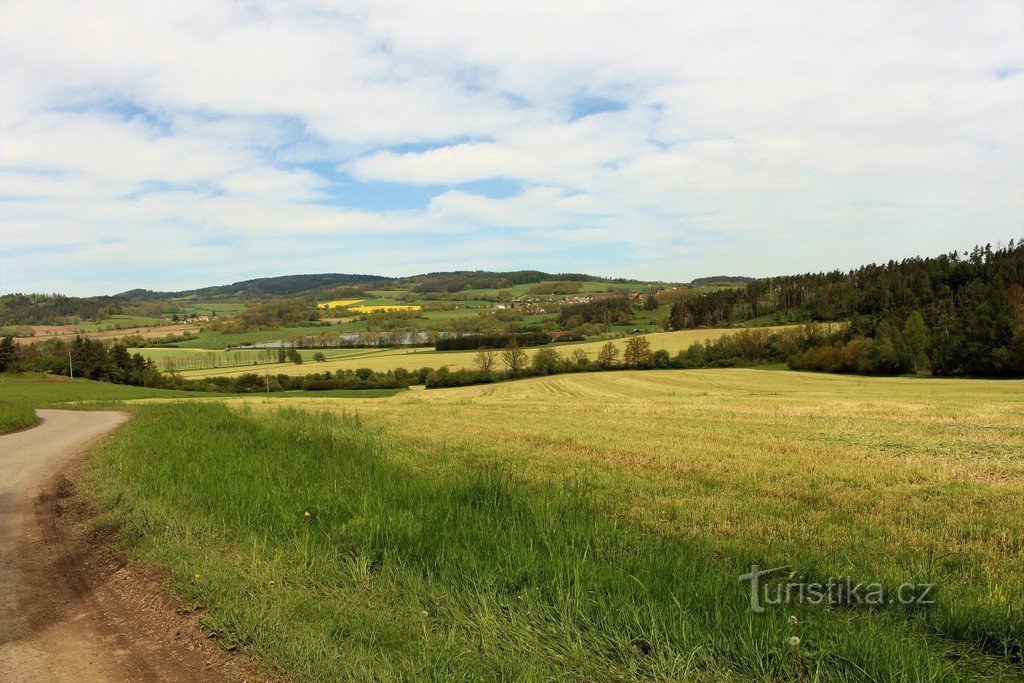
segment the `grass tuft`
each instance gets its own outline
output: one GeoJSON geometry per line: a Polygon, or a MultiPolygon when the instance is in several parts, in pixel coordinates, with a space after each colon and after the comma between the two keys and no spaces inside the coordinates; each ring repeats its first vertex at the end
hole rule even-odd
{"type": "Polygon", "coordinates": [[[33,426],[39,421],[31,404],[23,401],[0,401],[0,434],[4,434],[16,431],[33,426]]]}

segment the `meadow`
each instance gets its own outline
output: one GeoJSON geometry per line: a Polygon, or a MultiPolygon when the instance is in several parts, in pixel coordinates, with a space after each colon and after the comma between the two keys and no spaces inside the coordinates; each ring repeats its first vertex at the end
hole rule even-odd
{"type": "Polygon", "coordinates": [[[228,333],[204,329],[194,338],[174,344],[179,348],[210,349],[222,350],[229,346],[236,347],[243,344],[276,341],[295,336],[311,336],[321,334],[327,331],[338,331],[342,329],[336,326],[308,325],[309,326],[285,327],[267,330],[260,330],[232,333],[228,333]]]}
{"type": "MultiPolygon", "coordinates": [[[[55,375],[26,373],[20,374],[0,373],[0,399],[7,400],[15,403],[37,407],[45,407],[76,402],[110,402],[156,398],[181,398],[197,395],[193,392],[147,388],[101,382],[55,375]]],[[[203,396],[218,396],[204,393],[203,396]]]]}
{"type": "MultiPolygon", "coordinates": [[[[0,373],[0,405],[11,404],[10,414],[24,421],[33,407],[83,408],[108,406],[121,403],[130,404],[153,399],[171,399],[212,400],[236,395],[211,392],[195,392],[122,385],[63,376],[27,373],[21,374],[0,373]]],[[[260,395],[270,400],[315,396],[322,398],[355,398],[370,399],[394,396],[404,390],[394,389],[365,389],[361,390],[332,390],[315,392],[285,391],[260,395]]]]}
{"type": "MultiPolygon", "coordinates": [[[[474,368],[475,351],[436,351],[431,348],[399,348],[361,349],[359,354],[337,355],[324,362],[313,365],[280,364],[273,366],[272,374],[300,375],[317,372],[364,368],[380,371],[394,370],[398,368],[415,369],[423,367],[458,369],[474,368]]],[[[665,349],[672,355],[696,342],[716,339],[722,335],[736,333],[738,329],[705,329],[645,334],[653,350],[665,349]]],[[[567,356],[579,349],[587,353],[589,358],[594,359],[606,340],[588,342],[553,344],[548,346],[567,356]]],[[[209,376],[236,376],[252,370],[243,367],[235,368],[222,367],[181,372],[183,377],[194,378],[209,376]]],[[[628,336],[612,340],[621,353],[625,346],[628,336]]],[[[530,356],[537,352],[536,348],[523,349],[530,356]]]]}
{"type": "Polygon", "coordinates": [[[30,404],[22,401],[11,402],[9,401],[0,401],[0,434],[4,434],[36,425],[37,418],[30,404]]]}
{"type": "Polygon", "coordinates": [[[172,586],[222,640],[298,680],[462,679],[669,680],[1021,680],[1024,635],[1024,382],[860,377],[750,370],[694,370],[563,375],[494,385],[402,393],[380,400],[297,398],[286,402],[259,397],[135,406],[140,415],[99,448],[88,474],[88,487],[107,511],[100,523],[116,530],[137,558],[161,568],[172,586]],[[791,567],[794,577],[843,576],[893,587],[907,581],[935,583],[934,606],[792,605],[753,614],[741,576],[753,564],[791,567]]]}

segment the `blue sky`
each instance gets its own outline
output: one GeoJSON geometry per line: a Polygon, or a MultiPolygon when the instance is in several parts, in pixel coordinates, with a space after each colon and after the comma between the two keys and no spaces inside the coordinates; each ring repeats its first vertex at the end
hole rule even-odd
{"type": "Polygon", "coordinates": [[[0,13],[0,290],[99,294],[134,288],[178,289],[288,273],[353,272],[405,275],[434,270],[532,268],[681,281],[712,274],[764,275],[846,267],[1020,237],[1024,229],[1024,4],[1016,2],[868,3],[829,2],[429,3],[29,2],[6,0],[0,13]]]}

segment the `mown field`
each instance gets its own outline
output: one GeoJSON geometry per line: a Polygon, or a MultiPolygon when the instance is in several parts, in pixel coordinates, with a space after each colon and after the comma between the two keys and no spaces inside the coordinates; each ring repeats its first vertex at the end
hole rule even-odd
{"type": "Polygon", "coordinates": [[[164,569],[171,585],[221,639],[298,680],[464,679],[865,681],[1020,680],[1024,670],[1024,382],[857,377],[749,370],[697,370],[563,375],[495,385],[403,393],[378,401],[300,398],[284,403],[259,397],[137,406],[140,415],[101,446],[88,474],[89,487],[108,511],[101,523],[117,529],[136,557],[164,569]],[[750,611],[746,586],[737,579],[753,565],[791,567],[794,575],[822,581],[836,575],[893,587],[905,582],[935,583],[934,606],[770,606],[764,615],[750,611]]]}
{"type": "MultiPolygon", "coordinates": [[[[311,365],[277,364],[263,367],[272,369],[273,374],[300,375],[317,372],[364,368],[380,371],[392,370],[397,368],[416,369],[423,367],[439,368],[445,366],[453,370],[474,367],[475,351],[457,351],[439,352],[429,348],[352,349],[348,355],[336,354],[326,362],[311,365]]],[[[654,333],[646,335],[653,350],[665,349],[673,354],[688,347],[693,343],[717,338],[722,335],[736,333],[738,329],[707,329],[654,333]]],[[[181,376],[192,378],[208,376],[236,376],[252,370],[244,367],[234,368],[217,368],[183,371],[181,376]]],[[[593,360],[605,341],[586,342],[550,345],[564,355],[568,355],[577,349],[582,349],[593,360]]],[[[627,337],[612,340],[620,350],[624,349],[627,337]]],[[[537,349],[523,349],[531,356],[537,349]]]]}

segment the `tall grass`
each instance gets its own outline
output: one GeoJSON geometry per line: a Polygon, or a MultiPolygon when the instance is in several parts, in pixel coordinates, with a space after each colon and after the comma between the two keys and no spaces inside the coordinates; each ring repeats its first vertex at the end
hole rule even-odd
{"type": "Polygon", "coordinates": [[[788,623],[789,612],[751,613],[740,576],[756,558],[708,544],[696,537],[646,534],[607,515],[591,496],[587,481],[527,482],[494,465],[423,468],[410,466],[399,449],[353,416],[314,414],[286,408],[264,413],[234,413],[217,404],[140,407],[136,418],[104,444],[87,478],[106,513],[102,522],[116,527],[138,558],[164,568],[173,587],[229,646],[244,648],[273,668],[300,680],[566,679],[571,680],[951,680],[1014,679],[1013,665],[951,638],[935,636],[925,613],[898,609],[793,609],[798,624],[788,623]]]}
{"type": "Polygon", "coordinates": [[[26,428],[35,425],[38,420],[33,408],[29,403],[18,401],[13,402],[7,401],[0,401],[0,434],[4,434],[26,428]]]}

